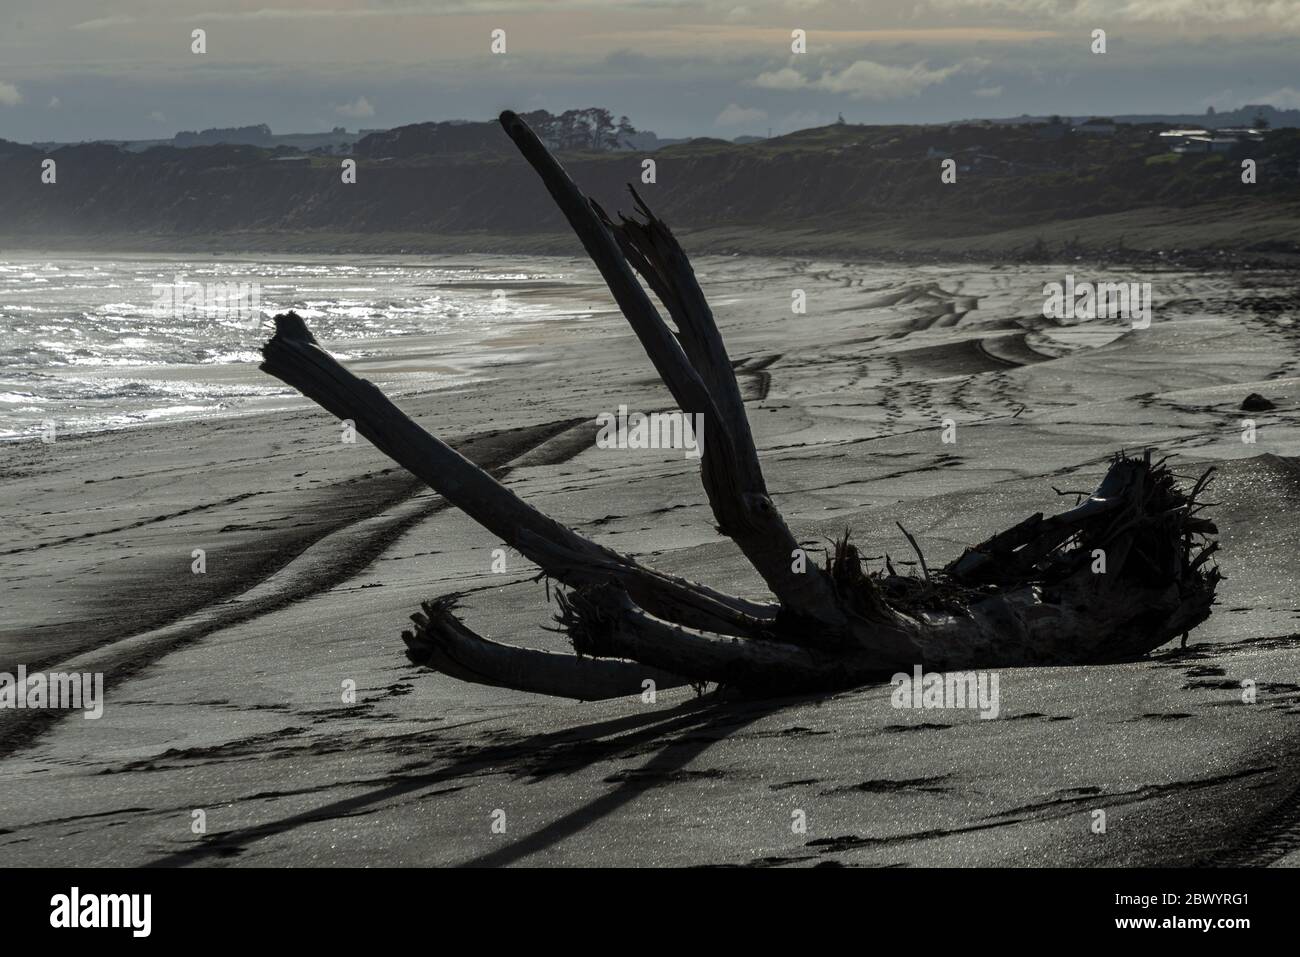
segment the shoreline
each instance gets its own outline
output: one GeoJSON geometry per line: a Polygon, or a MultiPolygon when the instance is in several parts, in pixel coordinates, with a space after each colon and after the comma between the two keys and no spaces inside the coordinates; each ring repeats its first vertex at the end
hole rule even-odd
{"type": "MultiPolygon", "coordinates": [[[[1300,270],[1300,222],[1283,215],[1276,223],[1198,221],[1194,208],[1163,219],[1164,210],[1146,210],[981,233],[964,232],[942,238],[898,229],[820,231],[810,227],[779,229],[753,225],[679,230],[683,245],[695,256],[824,257],[862,264],[905,265],[1040,265],[1060,262],[1167,269],[1300,270]]],[[[345,233],[323,230],[160,235],[156,233],[49,234],[39,237],[0,234],[0,255],[18,252],[53,253],[210,255],[223,258],[264,255],[306,256],[315,255],[365,256],[480,255],[582,257],[581,246],[571,233],[418,233],[396,232],[345,233]]]]}

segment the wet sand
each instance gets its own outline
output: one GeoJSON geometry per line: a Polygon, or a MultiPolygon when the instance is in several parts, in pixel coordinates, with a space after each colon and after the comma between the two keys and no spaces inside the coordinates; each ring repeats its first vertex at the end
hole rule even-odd
{"type": "MultiPolygon", "coordinates": [[[[896,519],[916,536],[932,565],[1029,514],[1073,503],[1052,491],[1093,487],[1114,450],[1153,447],[1189,476],[1219,465],[1213,499],[1222,539],[1220,605],[1188,643],[1127,666],[1002,671],[1000,716],[893,709],[887,684],[816,699],[733,703],[683,690],[589,705],[461,683],[407,664],[398,633],[423,598],[462,590],[466,622],[495,639],[561,651],[543,586],[518,555],[493,574],[491,536],[402,473],[363,440],[345,446],[333,417],[303,403],[286,412],[134,429],[3,448],[0,669],[103,670],[108,693],[102,720],[51,712],[0,712],[0,864],[33,864],[838,864],[869,865],[1297,863],[1300,840],[1300,562],[1300,378],[1292,276],[1165,273],[1086,276],[1083,267],[873,267],[827,262],[708,257],[696,263],[735,360],[771,489],[792,526],[810,542],[853,528],[863,555],[912,560],[896,519]],[[1156,304],[1152,327],[1139,331],[1116,319],[1068,324],[1042,318],[1042,286],[1069,271],[1096,280],[1152,281],[1156,304]],[[1254,391],[1277,403],[1275,412],[1244,414],[1237,406],[1254,391]],[[807,292],[807,314],[791,315],[791,290],[807,292]],[[207,574],[191,574],[192,549],[206,549],[207,574]],[[1256,443],[1241,442],[1241,419],[1256,420],[1256,443]],[[1258,703],[1242,704],[1242,680],[1256,683],[1258,703]],[[207,833],[192,833],[192,811],[205,810],[207,833]],[[956,443],[941,442],[943,419],[956,422],[956,443]]],[[[554,517],[652,564],[738,593],[760,594],[759,579],[714,528],[692,460],[677,452],[595,449],[595,416],[603,411],[668,409],[671,403],[622,318],[608,308],[585,319],[518,328],[500,337],[468,386],[404,394],[399,404],[554,517]]],[[[454,344],[431,343],[427,356],[360,359],[351,368],[382,383],[446,358],[454,344]]],[[[562,295],[602,302],[596,278],[562,295]]]]}

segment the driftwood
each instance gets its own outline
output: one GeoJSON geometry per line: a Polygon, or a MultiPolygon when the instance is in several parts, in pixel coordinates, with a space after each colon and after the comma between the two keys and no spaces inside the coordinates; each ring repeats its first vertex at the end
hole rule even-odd
{"type": "Polygon", "coordinates": [[[372,443],[570,590],[559,592],[557,622],[570,637],[576,654],[557,654],[507,646],[479,637],[454,616],[455,595],[427,602],[404,637],[411,660],[469,681],[581,699],[607,698],[675,684],[717,682],[754,694],[785,694],[850,686],[915,667],[942,670],[1116,662],[1134,659],[1192,629],[1209,615],[1219,574],[1212,565],[1214,525],[1198,514],[1209,473],[1184,493],[1165,463],[1117,455],[1097,490],[1073,508],[1048,518],[1039,513],[975,546],[939,570],[927,567],[914,538],[904,531],[924,565],[923,578],[867,569],[846,534],[821,567],[800,558],[799,544],[768,493],[732,363],[687,257],[669,230],[633,192],[638,218],[613,220],[582,193],[523,121],[506,111],[500,123],[566,215],[682,413],[704,416],[701,479],[718,528],[735,542],[776,599],[757,603],[655,571],[548,518],[408,418],[373,385],[352,375],[316,343],[300,316],[275,316],[276,334],[265,346],[263,368],[357,428],[372,443]],[[641,274],[677,328],[669,327],[633,272],[641,274]]]}

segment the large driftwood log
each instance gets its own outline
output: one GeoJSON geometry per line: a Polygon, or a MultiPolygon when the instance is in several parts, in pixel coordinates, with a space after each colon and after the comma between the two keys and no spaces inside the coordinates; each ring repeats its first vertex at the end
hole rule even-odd
{"type": "Polygon", "coordinates": [[[573,698],[595,699],[639,692],[648,679],[658,687],[715,681],[756,694],[783,694],[849,686],[914,667],[949,670],[1132,660],[1192,629],[1209,615],[1219,574],[1210,564],[1215,530],[1196,502],[1210,475],[1184,493],[1164,463],[1118,455],[1097,490],[1079,505],[1054,516],[1035,515],[971,548],[941,569],[921,577],[867,570],[846,535],[822,568],[794,562],[798,542],[769,496],[732,363],[689,261],[672,234],[634,192],[639,219],[613,220],[586,198],[523,121],[506,111],[500,122],[564,212],[682,412],[705,416],[701,481],[720,530],[734,541],[777,599],[771,604],[751,601],[655,571],[548,518],[408,418],[372,384],[353,376],[319,345],[294,313],[275,317],[276,335],[264,346],[264,368],[339,417],[352,420],[361,434],[571,591],[559,594],[558,622],[572,640],[575,656],[501,645],[478,636],[453,616],[454,595],[427,603],[404,635],[410,659],[465,680],[573,698]],[[672,330],[632,272],[640,273],[677,326],[672,330]]]}

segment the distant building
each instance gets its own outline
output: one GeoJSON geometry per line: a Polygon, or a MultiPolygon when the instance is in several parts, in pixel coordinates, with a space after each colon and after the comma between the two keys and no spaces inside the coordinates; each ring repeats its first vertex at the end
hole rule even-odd
{"type": "Polygon", "coordinates": [[[1215,130],[1215,135],[1222,137],[1231,137],[1240,142],[1244,141],[1261,142],[1264,138],[1264,130],[1247,127],[1222,127],[1215,130]]]}
{"type": "Polygon", "coordinates": [[[1178,153],[1187,152],[1188,144],[1194,139],[1199,140],[1211,135],[1206,129],[1196,128],[1166,130],[1159,133],[1159,139],[1170,151],[1178,153]]]}
{"type": "Polygon", "coordinates": [[[1183,146],[1174,148],[1174,152],[1183,153],[1227,153],[1237,146],[1238,142],[1236,138],[1230,137],[1204,136],[1188,137],[1183,146]]]}
{"type": "Polygon", "coordinates": [[[1243,142],[1257,142],[1263,139],[1262,133],[1255,129],[1243,127],[1239,128],[1222,128],[1211,131],[1203,129],[1179,129],[1162,132],[1159,138],[1175,153],[1227,153],[1243,142]]]}

